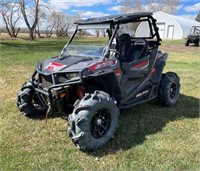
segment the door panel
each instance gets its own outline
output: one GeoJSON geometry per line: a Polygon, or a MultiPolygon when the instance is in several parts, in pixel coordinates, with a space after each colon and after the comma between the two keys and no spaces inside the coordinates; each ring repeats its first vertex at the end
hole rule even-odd
{"type": "Polygon", "coordinates": [[[125,96],[129,95],[144,81],[146,77],[149,72],[149,60],[146,56],[145,58],[141,59],[140,60],[128,63],[127,62],[122,64],[122,68],[124,72],[121,83],[122,91],[125,96]]]}
{"type": "Polygon", "coordinates": [[[174,30],[174,26],[173,25],[169,25],[168,28],[168,34],[167,38],[169,39],[173,39],[174,30]]]}

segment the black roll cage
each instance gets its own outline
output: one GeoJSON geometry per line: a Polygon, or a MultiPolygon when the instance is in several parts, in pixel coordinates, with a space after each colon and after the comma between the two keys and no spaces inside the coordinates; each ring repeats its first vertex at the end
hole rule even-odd
{"type": "Polygon", "coordinates": [[[75,36],[78,31],[82,29],[79,28],[79,26],[85,26],[87,29],[87,26],[103,24],[109,24],[110,26],[109,30],[108,28],[107,30],[109,38],[109,42],[105,52],[104,55],[103,60],[105,60],[116,34],[117,30],[118,30],[120,25],[123,24],[138,22],[143,22],[147,21],[149,25],[150,31],[150,36],[148,37],[139,37],[137,38],[146,39],[152,39],[156,38],[156,44],[159,45],[162,40],[161,39],[158,30],[159,30],[157,26],[156,25],[156,19],[153,18],[152,13],[129,13],[131,14],[116,15],[103,17],[97,18],[91,18],[84,20],[80,20],[76,22],[75,21],[76,27],[76,28],[74,32],[65,46],[61,52],[60,57],[64,56],[63,55],[63,53],[67,47],[71,42],[75,36]]]}

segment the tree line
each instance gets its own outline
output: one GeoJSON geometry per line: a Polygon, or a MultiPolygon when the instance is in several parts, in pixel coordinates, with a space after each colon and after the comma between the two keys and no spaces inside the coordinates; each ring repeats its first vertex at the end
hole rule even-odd
{"type": "Polygon", "coordinates": [[[42,37],[41,32],[41,27],[43,31],[45,30],[46,37],[51,37],[53,33],[55,33],[57,37],[65,37],[69,36],[69,32],[72,27],[74,26],[74,22],[81,18],[79,14],[72,16],[68,15],[63,12],[59,12],[55,11],[48,6],[44,4],[40,3],[40,0],[35,0],[31,2],[32,7],[28,6],[30,2],[31,1],[19,0],[1,0],[0,5],[0,11],[6,30],[10,37],[12,37],[16,38],[21,28],[17,28],[17,24],[18,22],[21,17],[24,21],[26,25],[29,35],[29,39],[31,40],[35,40],[36,36],[36,35],[41,38],[42,37]],[[42,27],[42,26],[45,22],[45,26],[42,27]]]}

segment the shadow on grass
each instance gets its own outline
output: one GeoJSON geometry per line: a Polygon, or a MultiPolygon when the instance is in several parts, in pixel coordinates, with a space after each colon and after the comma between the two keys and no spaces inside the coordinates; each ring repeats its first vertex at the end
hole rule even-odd
{"type": "Polygon", "coordinates": [[[181,94],[178,102],[175,106],[171,107],[161,107],[157,105],[155,101],[139,105],[132,108],[121,113],[119,120],[119,128],[117,129],[115,138],[104,147],[94,152],[89,152],[88,155],[96,156],[100,157],[111,153],[115,153],[120,150],[120,151],[127,150],[133,147],[143,143],[146,139],[146,135],[154,134],[162,131],[166,124],[172,121],[187,118],[199,118],[198,111],[198,107],[199,99],[181,94]]]}
{"type": "MultiPolygon", "coordinates": [[[[157,133],[162,131],[166,124],[172,121],[179,120],[186,118],[198,118],[199,116],[198,111],[199,99],[181,94],[178,102],[175,106],[171,107],[164,107],[157,105],[156,100],[146,103],[139,105],[121,112],[119,119],[119,126],[116,132],[115,138],[106,145],[100,149],[96,151],[92,152],[88,152],[87,154],[95,157],[102,157],[109,154],[115,153],[119,151],[127,150],[142,143],[146,140],[146,136],[157,133]]],[[[67,117],[67,115],[61,114],[52,114],[47,117],[49,118],[62,117],[67,117]]],[[[45,119],[45,115],[31,119],[37,119],[41,120],[45,119]]],[[[69,110],[68,113],[72,113],[72,110],[69,110]]]]}
{"type": "MultiPolygon", "coordinates": [[[[67,109],[66,113],[50,113],[47,115],[47,119],[54,118],[61,118],[67,120],[68,119],[68,115],[72,113],[73,112],[73,108],[72,107],[68,107],[68,111],[67,109]]],[[[46,118],[46,114],[41,114],[43,115],[40,114],[38,115],[37,115],[29,117],[30,119],[37,120],[45,120],[46,118]]]]}

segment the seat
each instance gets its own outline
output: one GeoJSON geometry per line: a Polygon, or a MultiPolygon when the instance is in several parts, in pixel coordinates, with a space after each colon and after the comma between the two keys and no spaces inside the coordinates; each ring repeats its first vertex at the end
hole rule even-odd
{"type": "Polygon", "coordinates": [[[134,45],[130,47],[127,53],[126,63],[127,62],[131,62],[137,60],[146,56],[147,56],[149,50],[149,46],[148,43],[145,39],[139,39],[135,41],[134,45]]]}
{"type": "Polygon", "coordinates": [[[121,61],[125,61],[125,60],[127,57],[128,50],[131,46],[131,38],[129,34],[124,34],[120,35],[117,39],[117,44],[116,49],[120,54],[120,59],[121,61]]]}

